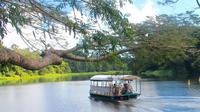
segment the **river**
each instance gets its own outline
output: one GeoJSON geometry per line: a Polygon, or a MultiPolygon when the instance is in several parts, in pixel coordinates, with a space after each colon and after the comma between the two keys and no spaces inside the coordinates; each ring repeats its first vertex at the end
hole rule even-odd
{"type": "Polygon", "coordinates": [[[134,99],[127,101],[116,102],[112,102],[97,100],[90,99],[88,94],[89,88],[89,81],[68,81],[64,82],[58,82],[31,84],[27,85],[7,86],[0,86],[0,112],[200,112],[200,85],[194,84],[189,87],[187,86],[186,82],[180,81],[142,81],[142,95],[138,99],[134,99]]]}

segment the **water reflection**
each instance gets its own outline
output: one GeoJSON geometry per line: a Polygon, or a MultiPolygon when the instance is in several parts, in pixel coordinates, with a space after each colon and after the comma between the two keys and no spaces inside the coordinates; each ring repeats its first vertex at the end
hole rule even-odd
{"type": "Polygon", "coordinates": [[[67,75],[59,75],[61,76],[47,77],[35,77],[31,78],[31,77],[27,79],[21,78],[22,79],[7,80],[0,80],[0,86],[9,85],[14,85],[29,84],[34,83],[49,82],[53,82],[68,81],[75,81],[86,80],[90,79],[91,75],[76,76],[75,74],[75,76],[67,75]]]}
{"type": "Polygon", "coordinates": [[[88,91],[89,91],[89,81],[71,81],[67,82],[45,83],[26,85],[14,86],[10,86],[0,87],[0,112],[199,112],[200,108],[200,85],[193,85],[188,89],[187,83],[178,81],[144,81],[142,84],[142,95],[137,99],[127,101],[113,102],[98,100],[90,99],[88,91]]]}

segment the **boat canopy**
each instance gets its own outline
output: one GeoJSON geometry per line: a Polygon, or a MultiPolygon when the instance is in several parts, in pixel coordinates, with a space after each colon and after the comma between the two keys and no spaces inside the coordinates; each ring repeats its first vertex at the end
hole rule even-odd
{"type": "Polygon", "coordinates": [[[91,81],[110,81],[125,80],[137,80],[142,79],[140,77],[132,75],[96,75],[90,78],[91,81]]]}

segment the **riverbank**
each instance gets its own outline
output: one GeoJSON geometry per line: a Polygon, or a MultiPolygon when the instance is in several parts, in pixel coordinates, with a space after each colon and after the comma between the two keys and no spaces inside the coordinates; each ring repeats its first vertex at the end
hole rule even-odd
{"type": "MultiPolygon", "coordinates": [[[[96,75],[104,74],[105,75],[111,75],[124,74],[124,72],[122,71],[110,71],[106,72],[90,72],[74,73],[58,74],[53,74],[37,75],[25,75],[20,77],[20,76],[0,77],[0,86],[6,85],[10,85],[27,84],[32,83],[49,82],[65,81],[76,80],[84,80],[88,79],[93,76],[96,75]]],[[[128,71],[126,71],[125,74],[130,74],[130,72],[128,71]]]]}

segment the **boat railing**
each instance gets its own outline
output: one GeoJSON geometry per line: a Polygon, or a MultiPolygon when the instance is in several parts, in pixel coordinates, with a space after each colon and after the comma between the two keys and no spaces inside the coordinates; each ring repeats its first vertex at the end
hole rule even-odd
{"type": "Polygon", "coordinates": [[[104,95],[111,95],[111,87],[107,86],[101,87],[103,86],[95,86],[91,85],[90,88],[90,93],[92,93],[104,95]]]}

